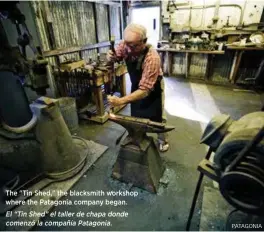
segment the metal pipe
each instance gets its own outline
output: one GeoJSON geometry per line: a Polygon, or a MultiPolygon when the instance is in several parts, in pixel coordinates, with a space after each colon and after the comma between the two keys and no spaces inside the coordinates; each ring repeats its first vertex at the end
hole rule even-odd
{"type": "Polygon", "coordinates": [[[123,6],[122,0],[120,0],[120,12],[121,16],[120,14],[121,18],[121,24],[120,27],[121,25],[121,30],[120,39],[122,39],[123,38],[124,24],[123,6]]]}
{"type": "Polygon", "coordinates": [[[245,11],[246,6],[247,2],[247,0],[245,0],[244,5],[241,11],[240,24],[241,25],[242,25],[245,11]]]}
{"type": "MultiPolygon", "coordinates": [[[[181,10],[196,9],[200,9],[213,8],[217,6],[215,5],[209,5],[201,6],[197,5],[199,6],[185,7],[177,7],[176,10],[181,10]]],[[[236,4],[220,4],[219,7],[235,7],[239,8],[241,12],[240,15],[239,23],[241,26],[243,18],[242,11],[242,7],[240,5],[236,4]]]]}
{"type": "Polygon", "coordinates": [[[192,1],[191,3],[189,16],[188,27],[191,28],[191,20],[192,10],[192,6],[191,8],[192,4],[192,1]]]}
{"type": "MultiPolygon", "coordinates": [[[[192,203],[188,218],[186,225],[186,231],[189,231],[190,229],[191,223],[193,216],[196,205],[196,204],[200,190],[200,189],[204,175],[201,171],[200,173],[196,187],[195,192],[194,194],[192,203]]],[[[206,155],[205,159],[208,160],[209,160],[212,152],[212,148],[210,147],[206,155]]]]}
{"type": "Polygon", "coordinates": [[[218,19],[219,12],[220,6],[220,1],[222,0],[217,0],[215,5],[214,18],[212,18],[216,21],[215,25],[217,23],[218,19]]]}
{"type": "MultiPolygon", "coordinates": [[[[210,8],[213,8],[217,6],[213,5],[204,5],[206,6],[201,5],[201,7],[199,4],[198,6],[186,7],[182,7],[175,9],[178,10],[187,10],[191,8],[194,9],[210,8]]],[[[236,4],[221,4],[218,6],[223,7],[238,7],[242,12],[242,7],[240,5],[236,4]]]]}

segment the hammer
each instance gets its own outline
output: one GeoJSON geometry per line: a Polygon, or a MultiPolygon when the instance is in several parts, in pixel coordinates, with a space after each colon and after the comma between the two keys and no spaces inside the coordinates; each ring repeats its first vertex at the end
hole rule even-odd
{"type": "MultiPolygon", "coordinates": [[[[112,97],[114,93],[113,88],[113,81],[115,84],[115,72],[114,61],[112,64],[112,76],[113,74],[112,78],[113,77],[110,84],[110,94],[112,97]]],[[[110,48],[114,55],[116,54],[114,46],[115,42],[115,36],[111,36],[110,41],[110,48]]],[[[113,107],[110,107],[110,113],[114,112],[113,111],[113,107]]]]}
{"type": "MultiPolygon", "coordinates": [[[[115,84],[116,79],[115,72],[114,61],[112,64],[112,73],[113,77],[111,85],[110,84],[111,89],[110,92],[111,90],[111,95],[115,94],[114,93],[113,88],[113,83],[115,84]]],[[[116,55],[115,48],[114,49],[115,40],[115,36],[111,36],[110,43],[110,48],[114,55],[116,55]]]]}

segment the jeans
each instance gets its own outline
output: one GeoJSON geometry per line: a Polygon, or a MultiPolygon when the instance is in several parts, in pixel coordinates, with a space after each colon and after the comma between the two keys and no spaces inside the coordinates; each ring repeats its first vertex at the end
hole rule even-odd
{"type": "MultiPolygon", "coordinates": [[[[161,82],[162,98],[162,122],[165,123],[167,122],[167,120],[164,108],[165,93],[164,78],[162,78],[161,82]]],[[[168,133],[159,133],[158,136],[158,142],[161,144],[168,143],[168,133]]]]}

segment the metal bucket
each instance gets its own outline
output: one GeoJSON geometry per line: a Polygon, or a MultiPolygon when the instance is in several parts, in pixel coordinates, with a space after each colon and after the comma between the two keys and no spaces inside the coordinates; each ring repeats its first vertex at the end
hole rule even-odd
{"type": "Polygon", "coordinates": [[[64,97],[57,99],[59,100],[59,104],[60,110],[65,122],[69,129],[71,133],[72,133],[76,132],[79,126],[78,121],[78,116],[77,111],[76,102],[75,98],[65,97],[64,97]]]}

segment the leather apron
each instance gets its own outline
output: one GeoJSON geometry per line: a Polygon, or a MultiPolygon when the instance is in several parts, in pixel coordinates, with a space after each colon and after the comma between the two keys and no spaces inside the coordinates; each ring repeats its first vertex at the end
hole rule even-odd
{"type": "MultiPolygon", "coordinates": [[[[161,82],[162,76],[159,76],[155,84],[153,89],[149,94],[148,96],[140,100],[131,103],[131,116],[142,118],[150,119],[150,120],[158,122],[162,122],[162,95],[161,82]]],[[[131,93],[135,91],[139,88],[139,84],[142,77],[143,70],[142,66],[144,62],[146,56],[148,52],[150,47],[148,45],[145,50],[143,52],[139,57],[139,58],[134,61],[132,61],[129,57],[125,60],[130,78],[132,86],[131,87],[131,93]]]]}

